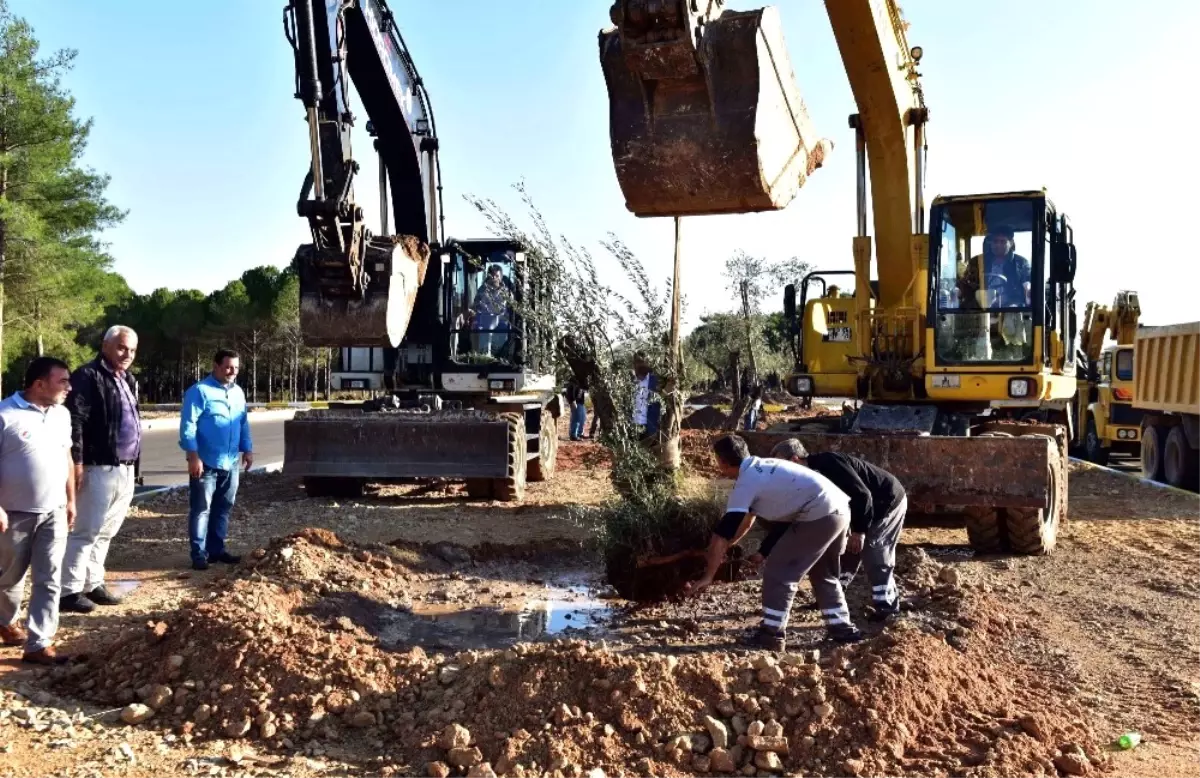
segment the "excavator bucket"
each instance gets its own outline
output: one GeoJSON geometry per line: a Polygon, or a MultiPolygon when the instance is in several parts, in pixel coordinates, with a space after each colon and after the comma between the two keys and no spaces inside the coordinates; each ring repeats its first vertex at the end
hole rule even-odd
{"type": "Polygon", "coordinates": [[[609,95],[611,146],[617,177],[629,210],[639,216],[676,216],[780,210],[788,205],[811,173],[822,164],[833,145],[817,135],[795,81],[776,8],[770,7],[744,12],[721,11],[722,0],[662,2],[655,0],[617,0],[611,11],[616,28],[599,33],[600,57],[609,95]]]}
{"type": "Polygon", "coordinates": [[[430,254],[429,246],[413,236],[387,236],[367,239],[355,266],[348,267],[340,253],[330,252],[327,260],[315,251],[312,243],[301,246],[293,263],[299,272],[300,290],[300,326],[304,344],[309,347],[372,346],[398,346],[407,330],[418,288],[423,281],[430,254]]]}

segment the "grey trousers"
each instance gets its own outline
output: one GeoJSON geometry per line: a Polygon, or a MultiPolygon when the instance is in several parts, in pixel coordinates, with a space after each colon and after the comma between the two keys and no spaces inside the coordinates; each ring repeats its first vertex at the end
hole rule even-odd
{"type": "Polygon", "coordinates": [[[111,540],[115,537],[127,515],[134,493],[135,485],[133,465],[114,466],[85,466],[82,481],[76,496],[77,514],[74,527],[71,531],[63,564],[62,591],[64,595],[90,592],[104,583],[106,557],[111,540]]]}
{"type": "Polygon", "coordinates": [[[848,587],[856,575],[861,563],[866,565],[868,579],[872,588],[872,600],[875,606],[891,608],[896,605],[899,597],[894,577],[896,550],[907,510],[907,496],[883,520],[870,527],[865,537],[861,556],[846,555],[841,561],[841,580],[843,587],[848,587]]]}
{"type": "Polygon", "coordinates": [[[839,559],[845,548],[850,518],[848,513],[835,513],[815,520],[795,522],[780,538],[767,559],[764,571],[762,597],[763,625],[778,631],[786,629],[795,595],[801,578],[808,576],[826,627],[847,627],[852,625],[842,587],[838,577],[840,569],[839,559]]]}
{"type": "Polygon", "coordinates": [[[28,608],[26,654],[39,651],[51,645],[58,626],[59,612],[60,578],[68,531],[66,512],[65,508],[46,513],[8,512],[10,528],[0,535],[0,625],[10,626],[16,623],[23,596],[26,576],[32,567],[33,585],[28,608]]]}

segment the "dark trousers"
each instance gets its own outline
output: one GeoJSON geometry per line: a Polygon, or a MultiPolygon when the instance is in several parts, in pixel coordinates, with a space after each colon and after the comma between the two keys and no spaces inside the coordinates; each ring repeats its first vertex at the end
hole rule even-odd
{"type": "Polygon", "coordinates": [[[189,499],[190,507],[188,520],[191,558],[195,563],[216,558],[224,553],[229,519],[234,503],[239,481],[239,469],[223,470],[205,466],[200,478],[191,478],[189,484],[189,499]]]}

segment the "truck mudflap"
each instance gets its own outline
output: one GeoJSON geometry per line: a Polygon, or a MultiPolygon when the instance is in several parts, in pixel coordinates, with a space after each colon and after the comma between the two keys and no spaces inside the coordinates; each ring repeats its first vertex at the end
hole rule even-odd
{"type": "Polygon", "coordinates": [[[907,436],[820,433],[773,428],[763,432],[740,432],[752,454],[766,457],[777,443],[795,437],[812,453],[834,451],[859,457],[892,472],[907,489],[911,513],[959,513],[964,516],[972,546],[979,551],[1013,551],[1030,554],[1048,554],[1054,547],[1059,525],[1066,519],[1067,489],[1066,429],[1056,425],[996,422],[985,427],[981,434],[971,437],[907,436]]]}
{"type": "Polygon", "coordinates": [[[510,441],[513,427],[511,420],[496,414],[473,410],[429,412],[409,411],[366,411],[355,409],[330,409],[299,412],[284,425],[285,449],[283,473],[299,477],[348,478],[371,480],[411,478],[502,479],[511,475],[510,441]]]}

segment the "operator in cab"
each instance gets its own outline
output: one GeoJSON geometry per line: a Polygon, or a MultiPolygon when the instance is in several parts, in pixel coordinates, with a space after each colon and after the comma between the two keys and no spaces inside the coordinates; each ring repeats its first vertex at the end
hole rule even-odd
{"type": "Polygon", "coordinates": [[[785,460],[749,456],[745,441],[734,435],[723,435],[712,446],[722,476],[736,479],[724,516],[714,527],[706,557],[706,568],[702,577],[688,586],[687,593],[695,595],[711,586],[730,546],[737,544],[750,531],[757,516],[782,528],[764,568],[762,590],[762,625],[744,641],[750,647],[774,651],[785,651],[787,625],[800,580],[807,574],[826,627],[827,638],[838,643],[851,643],[863,637],[853,624],[839,579],[839,559],[845,549],[850,521],[850,498],[826,477],[813,470],[785,460]]]}
{"type": "MultiPolygon", "coordinates": [[[[848,587],[865,560],[868,580],[871,586],[873,611],[867,617],[871,621],[885,621],[901,613],[901,602],[894,578],[896,551],[907,510],[907,497],[905,489],[893,474],[860,458],[838,452],[824,452],[810,455],[799,439],[792,438],[776,444],[771,453],[772,458],[783,459],[811,469],[825,476],[849,496],[851,517],[846,553],[840,559],[840,581],[844,589],[848,587]]],[[[757,553],[763,558],[768,558],[781,533],[779,527],[773,527],[757,553]]]]}
{"type": "Polygon", "coordinates": [[[501,350],[507,338],[507,333],[501,330],[507,330],[509,307],[512,296],[510,291],[505,283],[500,265],[494,264],[489,266],[485,283],[477,292],[471,308],[474,318],[474,328],[478,334],[480,352],[490,355],[494,355],[501,350]]]}
{"type": "Polygon", "coordinates": [[[1015,253],[1014,230],[1007,225],[997,225],[990,228],[985,240],[982,253],[971,258],[961,276],[960,299],[964,301],[963,307],[994,308],[1024,307],[1031,304],[1031,265],[1028,259],[1015,253]],[[980,300],[978,294],[981,290],[987,293],[985,300],[980,300]]]}

